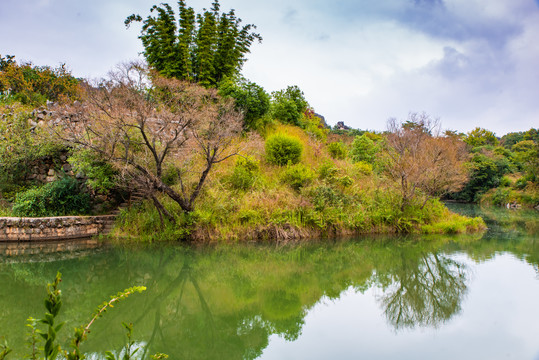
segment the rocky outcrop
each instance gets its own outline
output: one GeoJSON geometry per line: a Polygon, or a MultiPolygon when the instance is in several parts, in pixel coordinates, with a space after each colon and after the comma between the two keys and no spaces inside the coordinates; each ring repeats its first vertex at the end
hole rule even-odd
{"type": "Polygon", "coordinates": [[[343,121],[338,121],[334,128],[336,130],[351,130],[351,127],[345,125],[343,121]]]}

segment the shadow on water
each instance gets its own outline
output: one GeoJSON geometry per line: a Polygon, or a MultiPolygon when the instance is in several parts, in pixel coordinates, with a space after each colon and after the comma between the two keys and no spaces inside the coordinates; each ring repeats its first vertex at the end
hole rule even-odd
{"type": "Polygon", "coordinates": [[[224,247],[196,248],[165,246],[143,248],[137,247],[107,246],[94,250],[58,253],[44,261],[24,261],[25,256],[11,256],[0,263],[0,281],[3,285],[0,295],[0,328],[15,349],[14,359],[24,354],[24,323],[27,316],[40,317],[45,285],[59,269],[64,275],[62,284],[66,324],[64,332],[87,321],[94,308],[112,294],[132,285],[145,285],[149,290],[120,304],[97,322],[83,350],[93,354],[109,349],[119,351],[125,339],[121,321],[134,322],[134,338],[148,348],[139,354],[144,358],[158,351],[171,354],[171,358],[206,359],[256,359],[268,345],[270,336],[275,334],[293,341],[301,335],[307,312],[323,299],[339,299],[349,288],[362,293],[374,287],[379,289],[376,300],[389,325],[396,330],[424,327],[440,327],[458,313],[468,290],[470,271],[462,260],[462,253],[479,262],[493,257],[496,253],[507,252],[525,260],[537,269],[538,259],[537,236],[531,233],[525,220],[503,220],[501,226],[496,227],[500,216],[495,214],[488,220],[492,230],[484,235],[466,236],[432,236],[421,238],[364,238],[353,241],[321,242],[280,247],[265,245],[232,245],[224,247]]]}

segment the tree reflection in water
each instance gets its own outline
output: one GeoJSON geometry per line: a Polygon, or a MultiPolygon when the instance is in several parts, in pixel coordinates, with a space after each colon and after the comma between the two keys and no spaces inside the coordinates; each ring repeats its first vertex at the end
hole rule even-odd
{"type": "MultiPolygon", "coordinates": [[[[345,242],[333,244],[309,244],[283,248],[242,246],[202,250],[168,247],[148,249],[111,248],[98,254],[77,259],[61,259],[56,262],[10,264],[2,267],[0,275],[9,296],[0,299],[0,307],[6,310],[0,321],[2,328],[13,322],[22,327],[25,316],[34,315],[45,280],[60,267],[65,276],[62,286],[66,301],[68,328],[83,322],[87,313],[108,293],[129,285],[144,285],[149,289],[142,295],[130,299],[95,324],[95,329],[85,345],[85,351],[98,352],[104,349],[120,349],[125,340],[120,321],[133,322],[136,340],[147,345],[142,355],[144,359],[156,352],[168,353],[175,358],[204,359],[256,359],[268,345],[271,335],[278,335],[289,341],[296,340],[301,334],[308,311],[324,297],[336,299],[350,287],[362,292],[376,282],[386,290],[380,302],[390,323],[397,328],[418,325],[434,325],[449,319],[458,309],[465,287],[465,267],[438,251],[440,245],[413,243],[397,246],[389,242],[345,242]],[[9,306],[31,289],[37,303],[27,302],[15,308],[9,306]]],[[[23,338],[13,345],[22,349],[23,338]]]]}
{"type": "Polygon", "coordinates": [[[388,322],[397,330],[405,328],[425,327],[429,326],[436,327],[446,322],[454,315],[459,312],[462,299],[467,290],[466,281],[466,266],[442,253],[424,253],[417,257],[410,257],[404,250],[400,262],[387,273],[376,276],[384,290],[383,295],[376,297],[383,309],[388,322]]]}

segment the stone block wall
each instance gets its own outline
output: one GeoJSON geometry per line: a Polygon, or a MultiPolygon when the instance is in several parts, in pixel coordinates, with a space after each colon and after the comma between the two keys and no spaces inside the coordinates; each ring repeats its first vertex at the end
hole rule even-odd
{"type": "Polygon", "coordinates": [[[106,225],[114,220],[115,215],[105,215],[101,216],[74,216],[56,217],[34,218],[22,218],[8,217],[0,218],[0,241],[6,241],[13,242],[63,240],[82,238],[88,238],[103,233],[106,229],[106,225]]]}

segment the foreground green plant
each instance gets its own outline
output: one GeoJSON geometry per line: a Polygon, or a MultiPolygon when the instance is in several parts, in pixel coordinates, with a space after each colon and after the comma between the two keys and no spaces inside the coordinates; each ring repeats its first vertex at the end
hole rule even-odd
{"type": "Polygon", "coordinates": [[[133,349],[133,347],[135,343],[132,339],[133,324],[132,323],[128,324],[124,322],[123,321],[122,325],[127,331],[127,336],[128,342],[125,347],[124,350],[124,356],[122,357],[119,356],[117,358],[112,352],[108,351],[104,354],[106,354],[106,360],[117,360],[128,359],[132,358],[132,356],[136,354],[140,348],[137,348],[133,349]]]}
{"type": "Polygon", "coordinates": [[[0,360],[6,359],[5,358],[12,350],[10,349],[4,339],[4,344],[0,344],[0,360]]]}
{"type": "MultiPolygon", "coordinates": [[[[113,307],[115,303],[125,299],[130,295],[136,292],[141,292],[146,290],[146,287],[142,286],[136,286],[127,289],[111,297],[111,299],[98,307],[89,323],[80,327],[75,329],[74,337],[71,341],[72,350],[65,353],[66,359],[71,360],[81,360],[86,358],[84,354],[80,352],[80,344],[86,340],[91,326],[98,318],[102,317],[109,308],[113,307]]],[[[132,325],[126,329],[128,329],[128,339],[129,341],[128,348],[131,349],[131,339],[132,325]]],[[[126,360],[125,356],[123,360],[126,360]]]]}
{"type": "MultiPolygon", "coordinates": [[[[61,281],[61,273],[58,272],[53,282],[47,285],[47,296],[44,301],[46,312],[42,319],[37,320],[31,317],[27,319],[29,330],[27,343],[31,351],[27,358],[35,360],[40,358],[38,355],[40,348],[43,352],[43,359],[48,360],[64,359],[71,360],[82,360],[87,358],[80,350],[80,346],[87,338],[90,328],[95,321],[106,313],[108,309],[113,307],[117,303],[135,293],[141,293],[147,289],[143,286],[134,286],[118,293],[102,304],[97,308],[89,322],[75,329],[71,342],[71,350],[63,350],[57,340],[57,335],[65,323],[63,322],[58,323],[57,318],[62,307],[62,295],[59,285],[61,281]],[[42,324],[46,325],[46,329],[39,329],[37,324],[42,324]],[[39,347],[40,342],[44,342],[43,348],[39,347]]],[[[106,360],[129,360],[138,352],[139,348],[134,348],[135,343],[132,339],[133,324],[122,323],[127,332],[127,336],[128,342],[124,349],[123,356],[117,358],[112,352],[106,351],[106,360]]],[[[0,344],[0,360],[4,360],[8,354],[12,351],[4,340],[4,344],[0,344]]],[[[155,359],[167,359],[167,355],[158,353],[151,357],[155,359]]]]}

